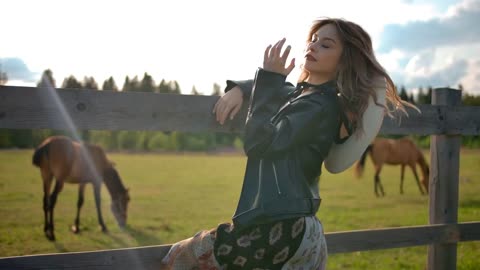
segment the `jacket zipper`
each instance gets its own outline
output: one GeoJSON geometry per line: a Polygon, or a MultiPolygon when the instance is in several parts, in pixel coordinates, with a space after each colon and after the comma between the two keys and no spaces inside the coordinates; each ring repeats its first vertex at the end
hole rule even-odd
{"type": "Polygon", "coordinates": [[[282,194],[280,188],[277,175],[276,167],[273,161],[272,160],[272,164],[275,180],[276,184],[278,193],[280,195],[282,194]]]}

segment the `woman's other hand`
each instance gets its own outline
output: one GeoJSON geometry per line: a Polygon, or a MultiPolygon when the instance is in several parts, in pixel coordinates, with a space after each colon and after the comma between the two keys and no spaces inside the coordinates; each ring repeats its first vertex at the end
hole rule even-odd
{"type": "Polygon", "coordinates": [[[213,110],[213,113],[216,114],[216,120],[222,125],[223,125],[228,116],[232,120],[242,107],[243,99],[243,93],[239,86],[235,86],[230,90],[222,96],[220,98],[216,103],[213,110]]]}
{"type": "Polygon", "coordinates": [[[295,59],[293,58],[290,63],[289,66],[285,67],[287,58],[289,54],[291,49],[290,45],[286,48],[282,55],[281,54],[282,48],[286,40],[284,37],[283,39],[277,42],[273,47],[270,45],[266,48],[265,52],[264,57],[263,69],[268,71],[273,72],[279,73],[286,76],[292,71],[295,66],[295,59]]]}

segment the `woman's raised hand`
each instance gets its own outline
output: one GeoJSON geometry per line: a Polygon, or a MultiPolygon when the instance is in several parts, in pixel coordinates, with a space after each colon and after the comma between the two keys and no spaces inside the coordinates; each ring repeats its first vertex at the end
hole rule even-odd
{"type": "Polygon", "coordinates": [[[295,66],[295,60],[293,57],[290,63],[287,67],[285,67],[287,58],[289,54],[291,49],[290,45],[286,48],[282,55],[281,54],[282,48],[286,40],[285,37],[277,42],[274,46],[270,45],[265,49],[263,68],[265,70],[282,74],[282,75],[287,76],[292,71],[295,66]]]}
{"type": "MultiPolygon", "coordinates": [[[[273,47],[270,45],[266,48],[264,58],[263,68],[268,71],[279,73],[287,76],[292,71],[295,66],[294,59],[292,59],[288,67],[285,67],[286,61],[290,52],[291,47],[288,45],[282,55],[280,55],[286,39],[284,38],[276,43],[273,47]]],[[[242,107],[243,99],[243,93],[238,85],[219,98],[213,109],[213,113],[216,114],[216,119],[222,126],[227,118],[231,120],[233,119],[242,107]]]]}
{"type": "Polygon", "coordinates": [[[222,126],[229,115],[231,121],[237,113],[238,113],[242,106],[243,100],[243,93],[238,85],[233,88],[222,96],[219,99],[214,106],[213,113],[216,114],[216,119],[222,126]]]}

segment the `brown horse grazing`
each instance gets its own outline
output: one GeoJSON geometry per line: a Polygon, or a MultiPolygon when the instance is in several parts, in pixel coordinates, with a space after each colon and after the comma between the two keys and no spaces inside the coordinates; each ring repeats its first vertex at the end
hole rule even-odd
{"type": "Polygon", "coordinates": [[[32,162],[36,166],[40,168],[43,184],[44,195],[43,202],[43,207],[45,218],[45,223],[44,230],[46,237],[50,240],[55,240],[54,231],[54,209],[58,194],[60,193],[65,182],[70,183],[79,184],[79,190],[75,223],[72,227],[72,231],[76,233],[80,231],[79,225],[80,221],[80,210],[84,201],[84,193],[86,183],[93,183],[95,201],[98,218],[102,231],[106,232],[107,228],[103,220],[101,210],[101,184],[104,182],[111,196],[112,203],[111,209],[117,222],[120,227],[125,227],[127,218],[127,205],[130,199],[128,191],[124,186],[117,171],[112,164],[107,158],[103,150],[98,146],[76,142],[67,137],[61,136],[54,136],[46,139],[37,147],[33,155],[32,162]],[[53,177],[56,180],[54,190],[50,193],[53,177]]]}
{"type": "Polygon", "coordinates": [[[429,167],[420,149],[416,146],[414,142],[408,138],[394,139],[388,139],[377,137],[374,141],[366,150],[360,159],[357,163],[355,172],[357,177],[361,177],[363,170],[367,153],[370,153],[375,169],[374,186],[374,190],[377,197],[379,196],[378,188],[384,197],[385,193],[379,177],[383,164],[396,165],[401,165],[401,172],[400,193],[403,194],[403,186],[405,166],[409,166],[413,172],[419,189],[422,195],[428,192],[429,171],[429,167]],[[416,164],[419,164],[422,172],[422,184],[425,189],[425,193],[422,189],[419,180],[416,168],[416,164]]]}

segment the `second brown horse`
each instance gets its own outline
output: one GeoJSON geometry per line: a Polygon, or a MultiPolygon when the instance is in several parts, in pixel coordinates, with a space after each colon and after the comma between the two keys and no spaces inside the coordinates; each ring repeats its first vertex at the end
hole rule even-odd
{"type": "Polygon", "coordinates": [[[126,226],[127,216],[127,205],[130,199],[128,191],[124,186],[117,171],[112,164],[107,158],[103,150],[98,146],[76,142],[65,136],[54,136],[46,139],[38,146],[33,155],[32,159],[32,163],[40,169],[43,182],[43,189],[44,193],[43,204],[45,219],[44,233],[49,240],[55,240],[53,216],[54,216],[54,209],[58,195],[61,191],[65,183],[70,183],[79,184],[77,208],[75,223],[72,227],[73,232],[78,233],[80,230],[79,226],[80,220],[80,210],[84,201],[84,193],[86,183],[93,183],[95,201],[98,218],[102,231],[107,231],[101,212],[101,185],[104,182],[111,196],[112,202],[111,209],[120,227],[126,226]],[[53,179],[55,179],[55,185],[52,193],[50,192],[53,179]]]}
{"type": "Polygon", "coordinates": [[[377,197],[386,195],[385,194],[380,178],[380,174],[383,164],[394,165],[401,165],[401,170],[400,193],[403,194],[403,186],[405,166],[410,167],[415,177],[419,189],[422,194],[428,193],[429,171],[429,167],[421,151],[411,139],[405,137],[400,139],[388,139],[377,137],[374,141],[367,149],[357,163],[355,172],[357,177],[361,177],[364,167],[366,156],[369,153],[375,167],[374,186],[374,191],[377,197]],[[420,166],[422,174],[421,184],[417,173],[416,164],[420,166]],[[423,192],[422,185],[425,190],[423,192]]]}

